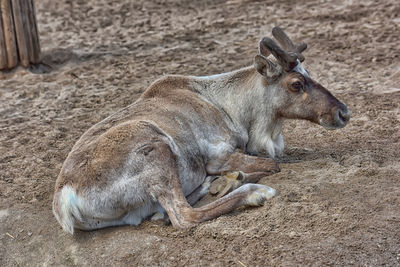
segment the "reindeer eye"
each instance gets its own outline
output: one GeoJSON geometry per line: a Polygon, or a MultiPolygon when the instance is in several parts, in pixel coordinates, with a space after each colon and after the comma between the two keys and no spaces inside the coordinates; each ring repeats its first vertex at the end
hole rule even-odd
{"type": "Polygon", "coordinates": [[[296,92],[300,92],[298,91],[303,90],[303,84],[299,81],[297,81],[293,83],[292,82],[291,87],[292,91],[296,92]]]}

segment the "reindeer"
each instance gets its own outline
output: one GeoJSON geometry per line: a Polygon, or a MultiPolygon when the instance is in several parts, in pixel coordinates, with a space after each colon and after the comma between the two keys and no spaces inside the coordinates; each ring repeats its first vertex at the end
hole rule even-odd
{"type": "Polygon", "coordinates": [[[93,126],[77,141],[64,163],[56,182],[53,204],[54,215],[64,230],[72,234],[75,229],[90,230],[119,225],[138,225],[146,218],[154,214],[164,214],[176,228],[186,228],[229,212],[241,206],[259,206],[277,193],[273,188],[257,183],[260,178],[280,171],[278,165],[272,158],[282,153],[284,146],[282,134],[283,119],[303,119],[319,124],[328,129],[342,128],[349,122],[350,114],[346,106],[321,85],[312,79],[301,63],[305,59],[301,53],[308,47],[304,42],[295,46],[282,29],[275,27],[272,32],[280,47],[273,39],[266,37],[259,42],[259,54],[255,56],[254,65],[231,72],[210,76],[166,76],[156,81],[146,89],[137,101],[93,126]],[[228,194],[206,205],[196,208],[191,207],[207,193],[213,177],[235,171],[240,171],[243,184],[228,194]]]}

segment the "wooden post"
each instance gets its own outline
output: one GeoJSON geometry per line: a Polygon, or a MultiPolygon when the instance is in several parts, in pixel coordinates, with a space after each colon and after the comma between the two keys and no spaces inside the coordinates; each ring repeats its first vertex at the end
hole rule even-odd
{"type": "Polygon", "coordinates": [[[28,0],[29,6],[27,12],[28,15],[29,13],[28,21],[29,19],[29,26],[27,29],[31,36],[30,40],[31,42],[31,47],[29,51],[31,51],[30,56],[30,62],[36,64],[41,63],[40,45],[38,32],[37,25],[36,13],[35,11],[34,0],[28,0]]]}
{"type": "Polygon", "coordinates": [[[0,71],[1,69],[5,69],[8,67],[7,58],[7,54],[5,41],[4,34],[2,18],[1,11],[0,14],[0,71]]]}
{"type": "Polygon", "coordinates": [[[19,62],[22,66],[27,67],[32,64],[38,64],[41,60],[39,39],[34,4],[34,0],[0,0],[0,70],[15,68],[19,62]]]}
{"type": "Polygon", "coordinates": [[[10,69],[16,66],[18,62],[18,55],[16,45],[13,18],[11,5],[11,1],[9,0],[1,0],[1,9],[3,24],[3,28],[7,58],[7,63],[8,61],[7,67],[10,69]]]}
{"type": "MultiPolygon", "coordinates": [[[[22,65],[22,66],[26,67],[29,66],[28,44],[28,40],[29,36],[27,36],[24,27],[26,24],[26,16],[27,15],[22,12],[21,3],[19,0],[12,0],[12,5],[14,18],[14,22],[17,42],[19,55],[19,59],[22,65]]],[[[27,1],[22,1],[25,2],[27,1]]]]}

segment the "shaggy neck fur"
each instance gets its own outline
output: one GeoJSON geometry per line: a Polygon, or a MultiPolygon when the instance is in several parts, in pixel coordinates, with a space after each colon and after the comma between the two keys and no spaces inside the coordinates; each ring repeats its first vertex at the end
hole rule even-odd
{"type": "Polygon", "coordinates": [[[282,134],[282,119],[276,116],[276,109],[280,104],[279,91],[279,87],[275,85],[267,85],[265,79],[251,66],[233,72],[210,76],[200,77],[203,86],[202,91],[203,95],[225,111],[231,117],[235,124],[245,128],[248,134],[248,142],[246,148],[247,152],[257,155],[262,155],[269,154],[272,158],[282,153],[284,146],[282,134]]]}

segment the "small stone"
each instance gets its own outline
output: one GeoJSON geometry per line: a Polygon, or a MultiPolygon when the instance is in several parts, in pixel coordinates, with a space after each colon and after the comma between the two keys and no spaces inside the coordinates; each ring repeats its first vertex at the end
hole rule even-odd
{"type": "Polygon", "coordinates": [[[295,231],[291,231],[289,234],[290,239],[291,238],[293,238],[298,235],[297,234],[295,231]]]}

